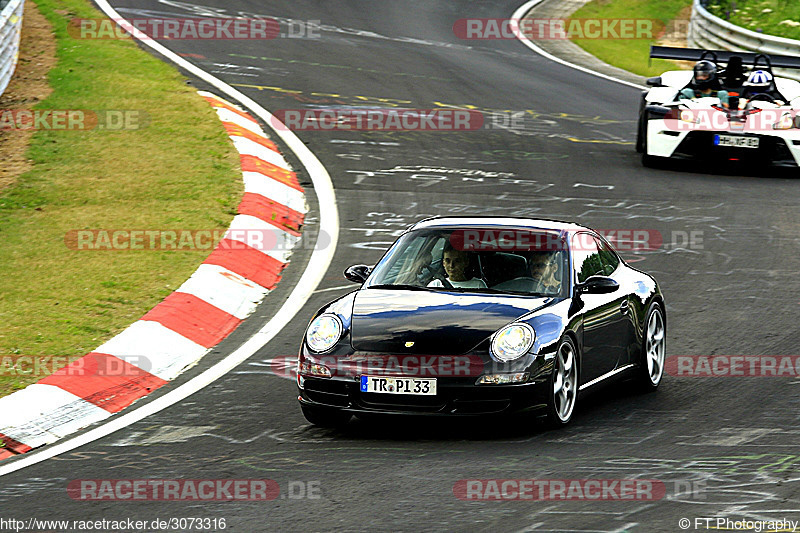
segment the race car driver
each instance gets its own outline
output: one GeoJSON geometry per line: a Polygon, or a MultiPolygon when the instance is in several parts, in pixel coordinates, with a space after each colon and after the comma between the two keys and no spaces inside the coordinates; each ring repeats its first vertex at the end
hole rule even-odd
{"type": "Polygon", "coordinates": [[[680,91],[680,97],[684,99],[692,99],[706,97],[717,97],[724,108],[729,108],[729,93],[722,88],[720,81],[717,75],[717,68],[715,64],[707,60],[702,60],[697,62],[693,69],[694,73],[692,80],[688,86],[680,91]]]}

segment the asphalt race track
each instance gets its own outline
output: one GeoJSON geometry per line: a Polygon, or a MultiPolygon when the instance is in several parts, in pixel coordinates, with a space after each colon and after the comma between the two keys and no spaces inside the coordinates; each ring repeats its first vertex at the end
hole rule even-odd
{"type": "MultiPolygon", "coordinates": [[[[74,520],[191,517],[226,518],[228,531],[253,531],[680,531],[679,518],[800,519],[799,377],[666,377],[657,393],[639,396],[619,385],[583,399],[569,428],[552,432],[529,420],[352,422],[341,432],[310,427],[297,406],[294,382],[272,372],[270,360],[295,354],[309,317],[326,302],[355,288],[340,276],[344,268],[355,263],[373,264],[404,227],[426,216],[441,214],[517,215],[573,220],[599,229],[646,230],[662,236],[665,244],[652,251],[622,253],[629,261],[657,276],[667,299],[668,355],[796,355],[799,257],[796,223],[800,184],[789,176],[688,167],[655,170],[642,167],[633,146],[639,91],[578,72],[539,57],[515,40],[463,41],[452,33],[458,18],[509,18],[520,0],[466,1],[214,1],[120,0],[112,3],[123,17],[252,16],[323,22],[318,39],[167,41],[163,44],[248,95],[269,110],[401,105],[425,110],[442,105],[526,112],[524,124],[462,132],[297,132],[330,172],[336,190],[341,226],[337,254],[321,286],[294,321],[249,361],[186,400],[100,440],[5,476],[0,482],[0,515],[74,520]],[[275,479],[282,496],[270,502],[88,502],[70,500],[65,487],[73,479],[275,479]],[[459,479],[654,479],[665,483],[666,495],[658,501],[461,501],[452,492],[459,479]]],[[[273,313],[303,269],[310,251],[297,252],[283,282],[261,308],[197,367],[153,396],[174,388],[231,351],[273,313]]],[[[321,231],[312,205],[306,235],[321,231]]]]}

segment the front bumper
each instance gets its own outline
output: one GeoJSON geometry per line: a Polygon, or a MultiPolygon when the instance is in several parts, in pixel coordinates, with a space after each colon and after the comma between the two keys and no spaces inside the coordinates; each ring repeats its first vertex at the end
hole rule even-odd
{"type": "Polygon", "coordinates": [[[649,120],[647,131],[647,155],[677,159],[693,159],[707,161],[726,161],[733,160],[785,167],[800,167],[800,134],[795,130],[772,134],[740,133],[728,131],[679,131],[666,127],[664,120],[649,120]],[[713,137],[717,134],[753,137],[759,138],[759,148],[747,148],[720,146],[715,145],[713,137]]]}
{"type": "Polygon", "coordinates": [[[522,384],[502,385],[475,385],[476,378],[439,378],[437,382],[437,394],[433,396],[424,396],[370,393],[361,392],[358,380],[302,376],[303,387],[299,389],[298,400],[303,404],[334,408],[355,413],[369,413],[419,415],[484,415],[537,410],[546,406],[549,378],[543,377],[522,384]]]}

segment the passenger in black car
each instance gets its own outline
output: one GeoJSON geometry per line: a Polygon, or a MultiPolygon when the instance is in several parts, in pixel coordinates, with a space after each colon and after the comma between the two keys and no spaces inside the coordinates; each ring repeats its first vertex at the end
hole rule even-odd
{"type": "Polygon", "coordinates": [[[534,251],[529,259],[529,263],[531,271],[531,277],[539,283],[536,292],[541,292],[547,294],[552,294],[560,292],[561,286],[561,282],[558,278],[558,271],[557,252],[547,251],[534,251]]]}

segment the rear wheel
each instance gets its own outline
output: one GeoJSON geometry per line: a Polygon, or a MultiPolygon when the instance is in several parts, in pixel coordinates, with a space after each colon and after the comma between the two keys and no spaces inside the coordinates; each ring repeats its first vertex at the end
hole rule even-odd
{"type": "Polygon", "coordinates": [[[344,426],[351,418],[351,414],[337,409],[303,404],[300,404],[303,414],[307,421],[314,425],[325,428],[339,428],[344,426]]]}
{"type": "Polygon", "coordinates": [[[571,420],[577,400],[578,386],[578,352],[572,339],[568,336],[564,336],[559,345],[554,363],[554,367],[550,382],[550,388],[548,396],[547,412],[548,420],[551,426],[558,427],[565,426],[571,420]]]}
{"type": "Polygon", "coordinates": [[[663,376],[666,348],[666,327],[663,312],[659,304],[654,302],[650,307],[645,320],[645,328],[642,343],[642,351],[640,365],[638,372],[638,384],[644,391],[653,391],[657,389],[663,376]]]}

